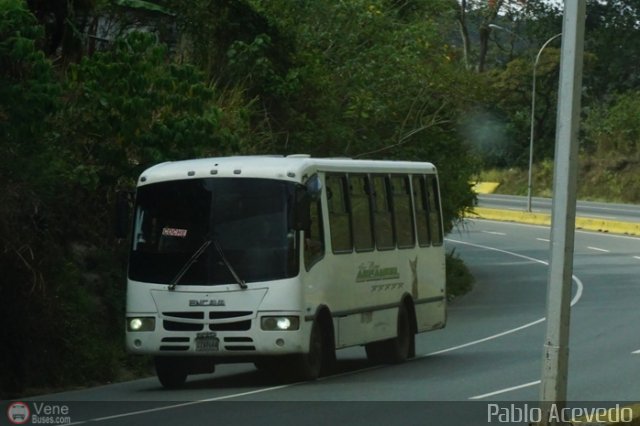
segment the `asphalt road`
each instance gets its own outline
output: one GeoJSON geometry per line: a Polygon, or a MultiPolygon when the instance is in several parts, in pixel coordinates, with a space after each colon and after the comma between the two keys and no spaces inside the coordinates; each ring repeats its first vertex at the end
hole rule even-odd
{"type": "MultiPolygon", "coordinates": [[[[367,363],[363,347],[338,351],[338,373],[314,382],[302,383],[280,383],[245,364],[220,366],[214,375],[192,376],[184,389],[168,391],[162,389],[155,378],[151,378],[40,397],[30,402],[33,412],[35,402],[68,406],[70,419],[74,424],[117,425],[221,424],[230,425],[324,425],[328,424],[387,425],[442,425],[527,424],[519,421],[499,422],[496,412],[514,415],[510,403],[534,413],[537,402],[545,326],[545,310],[549,228],[476,220],[470,221],[448,236],[447,246],[461,256],[477,278],[474,291],[450,303],[447,327],[443,330],[418,335],[416,341],[417,358],[402,365],[374,365],[367,363]]],[[[569,385],[568,395],[572,405],[602,407],[640,399],[640,309],[640,239],[606,234],[577,232],[576,240],[571,329],[569,385]]]]}
{"type": "MultiPolygon", "coordinates": [[[[640,205],[592,202],[586,201],[577,201],[577,215],[583,217],[589,217],[629,222],[640,222],[640,205]]],[[[522,196],[518,196],[495,194],[482,194],[478,196],[478,205],[482,207],[511,210],[524,211],[527,207],[527,198],[522,196]]],[[[551,213],[552,199],[548,198],[532,197],[532,211],[538,212],[551,213]]]]}

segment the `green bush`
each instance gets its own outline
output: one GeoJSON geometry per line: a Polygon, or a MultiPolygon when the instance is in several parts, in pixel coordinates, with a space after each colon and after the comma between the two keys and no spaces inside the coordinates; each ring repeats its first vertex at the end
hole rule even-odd
{"type": "Polygon", "coordinates": [[[455,252],[455,249],[446,254],[446,272],[447,294],[448,299],[452,300],[469,292],[473,288],[474,279],[472,274],[464,263],[455,252]]]}
{"type": "Polygon", "coordinates": [[[585,144],[588,152],[593,152],[597,155],[606,158],[614,156],[621,158],[629,158],[640,161],[640,90],[626,92],[616,97],[610,104],[597,107],[591,111],[585,123],[585,144]]]}

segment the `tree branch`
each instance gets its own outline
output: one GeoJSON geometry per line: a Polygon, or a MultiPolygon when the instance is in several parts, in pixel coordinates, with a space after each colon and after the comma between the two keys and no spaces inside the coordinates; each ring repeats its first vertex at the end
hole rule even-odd
{"type": "Polygon", "coordinates": [[[407,132],[399,138],[397,142],[391,145],[387,146],[374,150],[359,154],[352,158],[359,158],[373,154],[376,154],[382,152],[387,151],[391,149],[396,148],[405,144],[410,140],[410,138],[419,133],[432,127],[451,122],[451,120],[445,119],[437,120],[439,113],[445,107],[446,103],[445,101],[432,116],[430,122],[411,130],[407,132]]]}

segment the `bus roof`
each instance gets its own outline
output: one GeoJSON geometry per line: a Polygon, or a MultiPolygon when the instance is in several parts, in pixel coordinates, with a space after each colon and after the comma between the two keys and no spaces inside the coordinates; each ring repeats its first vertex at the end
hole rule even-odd
{"type": "Polygon", "coordinates": [[[335,172],[362,173],[407,173],[436,174],[436,169],[433,164],[426,162],[375,160],[358,160],[347,158],[315,158],[302,154],[286,156],[248,156],[216,157],[160,163],[144,171],[141,175],[138,182],[139,186],[165,181],[209,177],[243,177],[277,179],[301,183],[314,173],[322,171],[335,172]]]}

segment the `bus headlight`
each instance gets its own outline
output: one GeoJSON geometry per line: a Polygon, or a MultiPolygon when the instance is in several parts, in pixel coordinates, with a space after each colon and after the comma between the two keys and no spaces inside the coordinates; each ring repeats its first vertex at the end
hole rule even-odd
{"type": "Polygon", "coordinates": [[[154,331],[155,329],[155,317],[128,317],[127,320],[127,331],[133,332],[154,331]]]}
{"type": "Polygon", "coordinates": [[[271,331],[299,330],[299,317],[295,316],[266,316],[261,318],[261,326],[262,330],[271,331]]]}

